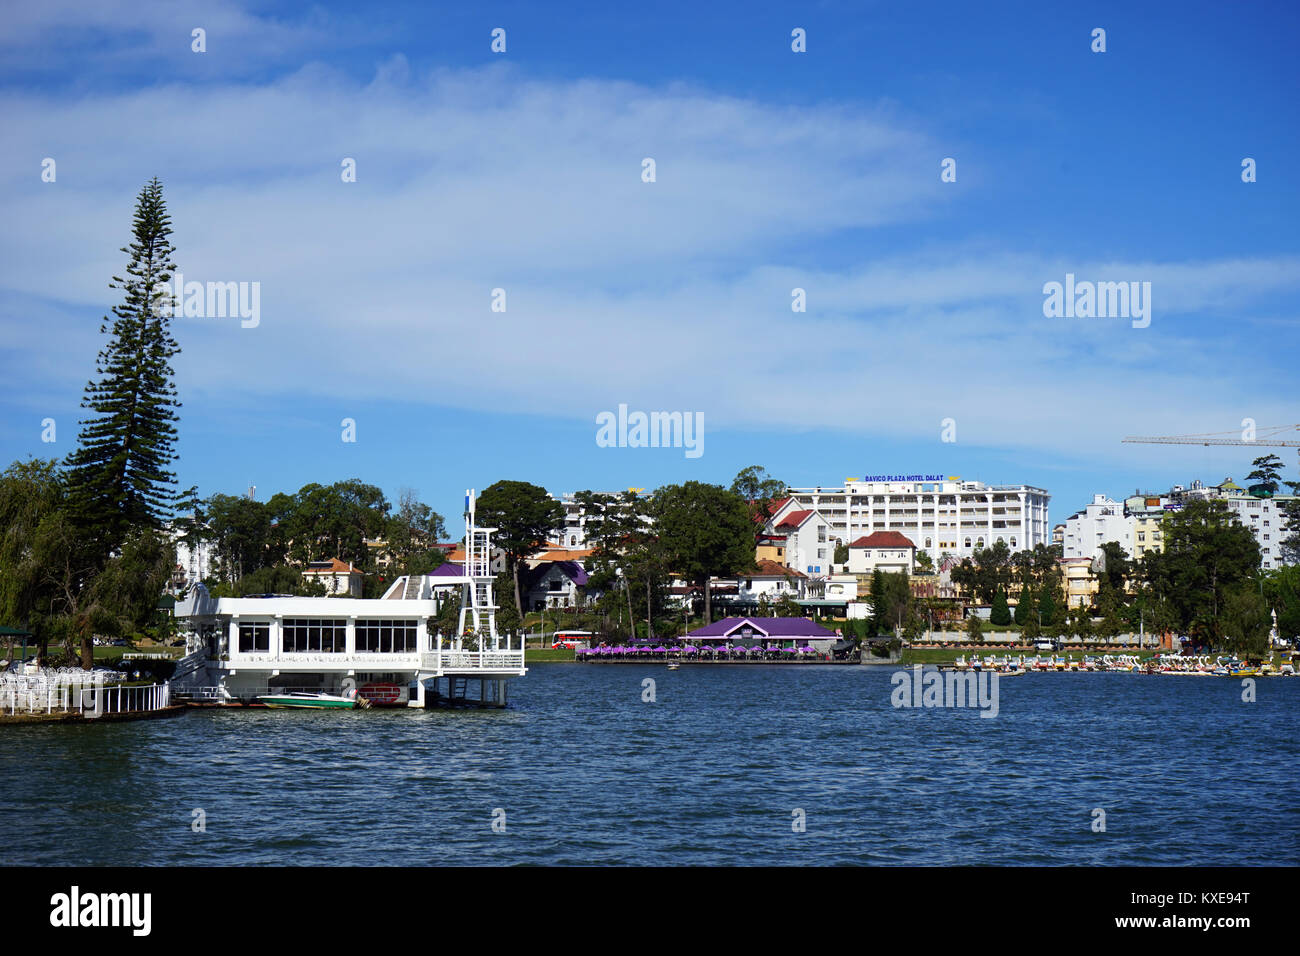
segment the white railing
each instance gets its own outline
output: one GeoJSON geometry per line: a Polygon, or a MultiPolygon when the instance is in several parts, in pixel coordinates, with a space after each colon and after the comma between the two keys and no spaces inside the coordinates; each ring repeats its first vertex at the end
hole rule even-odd
{"type": "Polygon", "coordinates": [[[443,649],[422,653],[421,658],[422,669],[438,671],[450,669],[500,670],[523,668],[525,656],[523,650],[471,651],[448,649],[443,649]]]}
{"type": "Polygon", "coordinates": [[[122,686],[102,689],[103,700],[100,709],[102,713],[127,713],[157,711],[170,706],[170,683],[142,686],[122,686]]]}
{"type": "Polygon", "coordinates": [[[186,688],[178,694],[188,700],[199,701],[226,701],[230,699],[230,695],[223,686],[202,686],[186,688]]]}
{"type": "Polygon", "coordinates": [[[0,679],[0,714],[79,714],[90,718],[112,713],[136,713],[160,710],[170,706],[170,683],[140,686],[108,685],[101,679],[89,680],[65,674],[0,679]]]}

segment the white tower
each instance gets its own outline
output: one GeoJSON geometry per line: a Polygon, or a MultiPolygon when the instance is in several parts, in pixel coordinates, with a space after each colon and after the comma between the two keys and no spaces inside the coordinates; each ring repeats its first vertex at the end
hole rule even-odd
{"type": "Polygon", "coordinates": [[[462,596],[458,619],[458,633],[459,637],[472,636],[480,638],[479,648],[484,650],[496,648],[497,640],[493,591],[493,575],[491,571],[492,550],[489,536],[497,529],[476,527],[475,519],[476,492],[470,488],[465,496],[465,557],[464,574],[467,580],[462,584],[462,596]]]}

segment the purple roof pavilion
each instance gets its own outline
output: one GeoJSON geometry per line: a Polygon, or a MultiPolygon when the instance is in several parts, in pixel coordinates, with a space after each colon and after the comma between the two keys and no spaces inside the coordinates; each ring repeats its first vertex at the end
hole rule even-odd
{"type": "Polygon", "coordinates": [[[742,637],[749,638],[757,637],[778,640],[804,638],[834,640],[838,637],[835,633],[807,618],[777,617],[731,617],[713,623],[688,633],[686,637],[692,640],[723,640],[742,637]],[[751,634],[741,635],[746,627],[751,629],[751,634]]]}

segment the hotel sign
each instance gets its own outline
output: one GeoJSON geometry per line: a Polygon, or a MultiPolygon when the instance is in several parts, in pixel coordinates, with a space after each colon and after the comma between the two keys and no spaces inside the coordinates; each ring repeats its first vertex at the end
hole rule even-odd
{"type": "Polygon", "coordinates": [[[944,481],[944,475],[922,474],[895,474],[893,475],[867,475],[861,481],[866,482],[912,481],[944,481]]]}

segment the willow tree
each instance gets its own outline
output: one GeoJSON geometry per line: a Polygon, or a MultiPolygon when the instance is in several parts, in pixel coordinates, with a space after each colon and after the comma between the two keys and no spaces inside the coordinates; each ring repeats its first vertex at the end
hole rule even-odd
{"type": "Polygon", "coordinates": [[[170,517],[176,495],[175,474],[168,468],[174,462],[179,402],[170,360],[180,351],[169,330],[173,299],[167,286],[175,272],[170,222],[159,181],[155,177],[140,192],[133,215],[133,242],[120,250],[130,256],[124,277],[114,276],[109,288],[121,289],[124,301],[114,307],[112,324],[105,315],[99,331],[110,338],[97,357],[95,375],[86,386],[81,407],[90,413],[81,423],[77,447],[67,460],[70,503],[77,525],[85,534],[97,567],[102,569],[136,529],[160,530],[170,517]]]}

